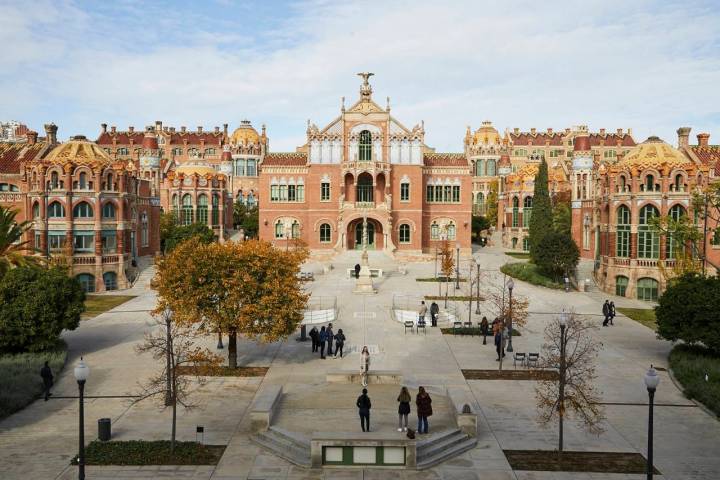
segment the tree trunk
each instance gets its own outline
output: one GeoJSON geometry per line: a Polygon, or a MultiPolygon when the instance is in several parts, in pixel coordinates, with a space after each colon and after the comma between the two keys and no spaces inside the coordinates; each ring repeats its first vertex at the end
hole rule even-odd
{"type": "Polygon", "coordinates": [[[171,457],[174,453],[176,438],[176,431],[177,409],[177,401],[178,397],[177,386],[177,379],[175,373],[175,362],[173,361],[172,369],[171,373],[172,377],[172,415],[171,438],[170,451],[171,457]]]}
{"type": "Polygon", "coordinates": [[[228,364],[230,368],[237,368],[237,332],[235,328],[229,328],[228,347],[228,364]]]}

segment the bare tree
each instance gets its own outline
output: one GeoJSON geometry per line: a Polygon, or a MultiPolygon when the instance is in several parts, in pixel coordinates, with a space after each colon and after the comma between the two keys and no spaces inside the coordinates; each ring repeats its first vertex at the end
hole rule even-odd
{"type": "Polygon", "coordinates": [[[177,410],[178,403],[188,410],[198,406],[188,400],[195,388],[204,385],[206,376],[212,373],[223,361],[221,357],[195,344],[195,340],[200,337],[196,328],[179,325],[172,320],[171,312],[167,311],[153,317],[157,327],[145,335],[144,342],[134,348],[138,354],[151,353],[154,360],[163,360],[163,369],[141,384],[140,396],[131,402],[134,404],[153,397],[159,399],[163,407],[172,407],[171,444],[171,454],[175,453],[177,410]],[[191,381],[182,371],[183,366],[191,367],[196,377],[195,381],[191,381]]]}
{"type": "Polygon", "coordinates": [[[511,311],[512,313],[512,322],[513,328],[519,328],[524,327],[527,322],[529,301],[526,296],[518,295],[516,291],[513,293],[512,304],[511,303],[505,281],[500,285],[489,283],[488,288],[486,301],[490,303],[491,307],[494,311],[498,312],[497,316],[506,324],[511,311]]]}
{"type": "Polygon", "coordinates": [[[563,328],[560,316],[555,318],[546,326],[544,333],[545,340],[538,366],[540,370],[546,369],[557,370],[559,374],[557,380],[547,380],[539,375],[536,387],[536,396],[539,422],[546,426],[557,417],[559,421],[559,452],[563,452],[563,420],[567,413],[574,418],[580,427],[591,433],[599,435],[603,432],[604,409],[599,404],[600,397],[595,385],[597,377],[595,362],[602,345],[590,333],[598,327],[573,312],[564,313],[567,325],[563,328]]]}
{"type": "Polygon", "coordinates": [[[441,264],[441,271],[443,275],[446,288],[445,291],[445,308],[447,308],[449,284],[450,278],[455,267],[455,262],[452,248],[449,241],[445,235],[440,246],[441,264]]]}

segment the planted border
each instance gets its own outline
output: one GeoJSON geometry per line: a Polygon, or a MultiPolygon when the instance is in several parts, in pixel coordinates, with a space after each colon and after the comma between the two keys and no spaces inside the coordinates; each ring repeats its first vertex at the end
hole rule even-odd
{"type": "MultiPolygon", "coordinates": [[[[139,440],[102,442],[97,440],[90,443],[85,449],[85,464],[90,465],[134,465],[138,466],[161,465],[217,465],[226,447],[225,445],[206,445],[195,442],[184,442],[176,441],[174,453],[170,453],[170,441],[151,441],[139,440]]],[[[71,464],[77,465],[77,457],[74,457],[71,464]]]]}

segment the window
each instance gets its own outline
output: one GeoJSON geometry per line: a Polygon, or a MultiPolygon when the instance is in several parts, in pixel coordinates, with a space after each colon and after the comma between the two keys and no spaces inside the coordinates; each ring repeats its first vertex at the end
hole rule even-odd
{"type": "Polygon", "coordinates": [[[629,190],[627,185],[627,181],[625,176],[621,176],[619,177],[618,186],[618,192],[621,193],[626,192],[629,190]]]}
{"type": "MultiPolygon", "coordinates": [[[[679,249],[682,249],[682,245],[675,239],[673,233],[667,233],[666,242],[666,258],[674,258],[679,249]]],[[[686,215],[686,211],[684,207],[680,205],[675,205],[670,209],[669,214],[670,218],[675,221],[679,221],[682,217],[686,215]]]]}
{"type": "Polygon", "coordinates": [[[117,290],[117,276],[115,272],[105,272],[103,275],[103,280],[106,290],[117,290]]]}
{"type": "Polygon", "coordinates": [[[512,227],[518,227],[519,202],[519,201],[518,197],[513,197],[512,204],[512,227]]]}
{"type": "Polygon", "coordinates": [[[208,197],[204,194],[199,194],[197,202],[197,223],[207,224],[208,220],[208,197]]]}
{"type": "Polygon", "coordinates": [[[33,218],[39,218],[40,216],[40,206],[38,202],[35,202],[32,208],[33,218]]]}
{"type": "Polygon", "coordinates": [[[403,201],[409,201],[410,197],[410,184],[407,182],[402,182],[400,185],[400,200],[403,201]]]}
{"type": "Polygon", "coordinates": [[[256,160],[254,159],[247,159],[247,167],[246,172],[247,176],[252,177],[257,176],[257,171],[256,160]]]}
{"type": "Polygon", "coordinates": [[[280,187],[280,201],[283,202],[287,202],[288,200],[288,189],[286,184],[281,184],[280,187]]]}
{"type": "Polygon", "coordinates": [[[82,290],[86,293],[93,293],[95,290],[95,279],[93,275],[84,273],[86,274],[81,274],[76,277],[79,282],[80,282],[82,290]]]}
{"type": "Polygon", "coordinates": [[[368,130],[364,130],[360,132],[359,145],[359,161],[371,161],[372,152],[372,141],[371,134],[368,130]]]}
{"type": "Polygon", "coordinates": [[[455,240],[456,238],[456,229],[454,224],[450,222],[447,226],[447,239],[450,240],[455,240]]]}
{"type": "Polygon", "coordinates": [[[431,225],[431,240],[439,240],[440,236],[439,231],[440,233],[439,225],[435,222],[434,221],[431,225]]]}
{"type": "Polygon", "coordinates": [[[244,159],[236,159],[235,162],[235,176],[244,176],[245,174],[245,170],[246,160],[244,159]]]}
{"type": "Polygon", "coordinates": [[[532,203],[533,197],[525,197],[523,204],[523,228],[529,228],[530,223],[530,219],[532,211],[532,203]]]}
{"type": "Polygon", "coordinates": [[[620,206],[617,210],[616,239],[616,256],[625,258],[629,257],[630,251],[629,245],[630,239],[630,209],[626,206],[620,206]]]}
{"type": "Polygon", "coordinates": [[[220,196],[217,194],[213,194],[212,199],[212,226],[219,226],[220,222],[219,212],[220,196]]]}
{"type": "Polygon", "coordinates": [[[252,191],[248,193],[246,200],[246,205],[250,207],[254,206],[255,204],[255,198],[253,193],[252,191]]]}
{"type": "Polygon", "coordinates": [[[674,183],[671,189],[677,192],[682,192],[685,190],[684,185],[684,178],[682,174],[677,174],[675,177],[674,183]]]}
{"type": "Polygon", "coordinates": [[[320,242],[323,243],[329,243],[331,240],[331,228],[329,224],[325,223],[323,223],[320,227],[320,242]]]}
{"type": "Polygon", "coordinates": [[[183,154],[183,149],[178,147],[176,147],[172,149],[171,152],[173,156],[179,156],[183,154]]]}
{"type": "Polygon", "coordinates": [[[64,208],[62,204],[58,202],[52,202],[48,207],[48,218],[61,218],[65,216],[64,208]]]}
{"type": "Polygon", "coordinates": [[[61,251],[65,249],[66,245],[66,232],[54,232],[52,231],[48,233],[48,237],[49,247],[50,251],[61,251]]]}
{"type": "Polygon", "coordinates": [[[129,149],[124,147],[117,149],[117,154],[120,155],[129,155],[129,149]]]}
{"type": "Polygon", "coordinates": [[[614,150],[605,150],[603,153],[604,158],[615,158],[616,156],[616,151],[614,150]]]}
{"type": "Polygon", "coordinates": [[[117,237],[115,231],[104,231],[101,233],[102,251],[103,254],[116,253],[117,247],[117,237]]]}
{"type": "Polygon", "coordinates": [[[240,190],[238,193],[237,197],[236,202],[240,204],[244,204],[245,201],[244,198],[243,192],[240,190]]]}
{"type": "Polygon", "coordinates": [[[195,157],[199,156],[199,150],[196,148],[191,148],[187,151],[189,157],[195,157]]]}
{"type": "Polygon", "coordinates": [[[637,282],[637,297],[639,300],[652,301],[657,301],[658,299],[659,284],[658,284],[657,280],[650,278],[640,278],[637,282]]]}
{"type": "Polygon", "coordinates": [[[625,297],[628,284],[629,280],[627,276],[616,276],[616,285],[615,294],[619,296],[625,297]]]}
{"type": "Polygon", "coordinates": [[[522,239],[522,246],[523,251],[528,252],[529,250],[529,238],[526,237],[522,239]]]}
{"type": "Polygon", "coordinates": [[[645,191],[655,191],[654,176],[650,174],[645,177],[644,188],[645,191]]]}
{"type": "Polygon", "coordinates": [[[0,183],[0,191],[19,192],[19,189],[17,185],[4,183],[0,183]]]}
{"type": "Polygon", "coordinates": [[[279,220],[275,223],[275,237],[276,239],[280,239],[284,238],[284,227],[283,223],[279,220]]]}
{"type": "Polygon", "coordinates": [[[321,201],[330,201],[330,183],[328,182],[322,182],[321,185],[321,201]]]}
{"type": "Polygon", "coordinates": [[[450,202],[451,200],[452,190],[452,186],[446,184],[443,188],[443,197],[442,201],[445,202],[450,202]]]}
{"type": "Polygon", "coordinates": [[[94,252],[94,233],[90,232],[74,232],[73,239],[73,248],[75,252],[94,252]]]}
{"type": "Polygon", "coordinates": [[[291,238],[296,239],[300,237],[300,226],[298,222],[294,220],[291,226],[291,238]]]}
{"type": "Polygon", "coordinates": [[[206,156],[211,155],[215,155],[216,153],[216,152],[215,148],[206,148],[204,152],[204,153],[206,156]]]}
{"type": "Polygon", "coordinates": [[[172,199],[172,206],[174,218],[176,223],[180,223],[180,214],[179,199],[178,194],[173,194],[172,199]]]}
{"type": "Polygon", "coordinates": [[[485,161],[481,159],[478,159],[475,164],[475,175],[478,176],[484,176],[485,174],[485,161]]]}
{"type": "Polygon", "coordinates": [[[43,234],[41,232],[35,231],[34,236],[34,248],[39,251],[42,247],[42,238],[43,234]]]}
{"type": "Polygon", "coordinates": [[[270,201],[273,202],[278,202],[280,199],[279,189],[279,185],[275,184],[273,184],[272,186],[271,184],[270,195],[270,201]]]}
{"type": "Polygon", "coordinates": [[[402,243],[406,243],[404,244],[410,243],[410,225],[406,224],[401,224],[399,228],[399,242],[402,243]]]}
{"type": "Polygon", "coordinates": [[[373,196],[374,190],[372,178],[369,174],[365,173],[360,175],[357,182],[356,191],[356,198],[358,202],[373,202],[374,200],[373,196]]]}
{"type": "Polygon", "coordinates": [[[435,201],[434,194],[434,186],[432,185],[427,185],[426,188],[426,202],[431,203],[435,201]]]}
{"type": "Polygon", "coordinates": [[[112,202],[108,202],[103,205],[102,212],[102,217],[108,219],[113,219],[116,217],[116,213],[114,204],[112,202]]]}
{"type": "Polygon", "coordinates": [[[714,230],[711,240],[711,245],[716,246],[720,245],[720,227],[719,227],[714,230]]]}
{"type": "Polygon", "coordinates": [[[193,213],[192,198],[190,194],[185,194],[182,198],[182,216],[181,225],[189,225],[193,223],[193,213]]]}
{"type": "Polygon", "coordinates": [[[113,180],[113,176],[112,173],[109,173],[106,178],[106,180],[103,186],[103,190],[110,190],[110,191],[114,190],[113,180]]]}
{"type": "Polygon", "coordinates": [[[651,230],[649,223],[649,220],[654,217],[658,216],[658,209],[652,205],[645,205],[640,211],[640,219],[638,229],[638,258],[651,258],[655,259],[659,257],[659,242],[657,232],[651,230]]]}
{"type": "Polygon", "coordinates": [[[525,149],[516,149],[514,152],[514,156],[527,156],[527,150],[525,149]]]}
{"type": "Polygon", "coordinates": [[[141,218],[141,245],[146,248],[149,244],[149,230],[148,217],[147,212],[143,212],[141,218]]]}
{"type": "Polygon", "coordinates": [[[452,188],[452,202],[456,203],[460,203],[460,186],[455,184],[452,188]]]}
{"type": "Polygon", "coordinates": [[[50,185],[49,185],[51,189],[57,189],[62,188],[61,184],[59,180],[59,176],[57,172],[52,172],[51,175],[50,181],[50,185]]]}

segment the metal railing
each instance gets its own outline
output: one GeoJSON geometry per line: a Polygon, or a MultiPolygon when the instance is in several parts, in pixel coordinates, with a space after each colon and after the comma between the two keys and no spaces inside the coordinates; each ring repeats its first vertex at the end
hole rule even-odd
{"type": "Polygon", "coordinates": [[[311,296],[308,300],[304,313],[306,321],[310,323],[332,322],[338,320],[337,296],[311,296]],[[330,316],[328,316],[328,312],[332,312],[330,316]]]}

